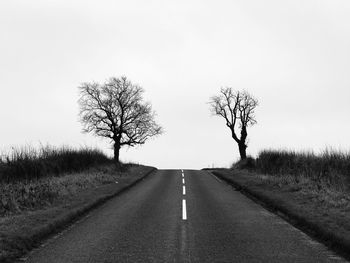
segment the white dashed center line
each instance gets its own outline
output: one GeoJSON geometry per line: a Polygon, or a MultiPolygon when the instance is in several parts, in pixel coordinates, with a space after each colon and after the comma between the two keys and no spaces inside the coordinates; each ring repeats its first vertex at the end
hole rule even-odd
{"type": "Polygon", "coordinates": [[[183,199],[182,204],[182,209],[183,207],[182,212],[182,218],[183,220],[187,220],[187,214],[186,205],[186,201],[187,200],[183,199]]]}
{"type": "MultiPolygon", "coordinates": [[[[186,199],[183,199],[182,202],[182,218],[183,220],[187,220],[187,214],[186,199]]],[[[184,173],[182,169],[181,171],[182,173],[182,180],[183,188],[182,186],[183,192],[183,196],[187,195],[186,194],[186,190],[185,185],[184,173]]]]}

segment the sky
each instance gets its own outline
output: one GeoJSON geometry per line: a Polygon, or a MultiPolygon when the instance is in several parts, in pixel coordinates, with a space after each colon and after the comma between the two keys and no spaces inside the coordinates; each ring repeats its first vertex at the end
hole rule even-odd
{"type": "Polygon", "coordinates": [[[111,77],[127,76],[133,83],[141,85],[145,90],[144,99],[151,102],[157,114],[156,120],[165,130],[164,134],[148,141],[145,145],[122,149],[120,159],[163,168],[199,168],[216,166],[227,167],[239,159],[238,150],[223,119],[210,113],[208,102],[210,97],[217,94],[222,87],[231,87],[236,90],[247,90],[260,101],[256,110],[257,124],[248,130],[249,137],[248,154],[255,156],[263,149],[287,149],[320,151],[327,147],[348,151],[350,147],[350,0],[294,0],[290,1],[268,0],[216,0],[184,0],[170,1],[164,0],[136,1],[100,0],[96,1],[78,0],[1,0],[0,5],[0,117],[1,121],[0,138],[0,150],[8,149],[12,146],[44,144],[99,147],[107,153],[113,154],[108,140],[81,133],[82,127],[78,120],[78,87],[81,83],[94,81],[102,83],[111,77]]]}

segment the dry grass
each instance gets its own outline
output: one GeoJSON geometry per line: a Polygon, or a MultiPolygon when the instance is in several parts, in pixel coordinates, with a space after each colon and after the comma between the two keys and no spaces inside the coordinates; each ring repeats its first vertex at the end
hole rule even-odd
{"type": "Polygon", "coordinates": [[[299,152],[283,150],[265,150],[260,152],[256,161],[256,170],[261,173],[282,177],[293,177],[296,182],[305,178],[306,178],[313,182],[317,187],[337,189],[340,191],[348,191],[350,186],[350,152],[342,152],[330,149],[326,149],[322,153],[318,154],[311,152],[299,152]]]}
{"type": "Polygon", "coordinates": [[[269,185],[277,187],[285,190],[297,192],[301,196],[307,196],[315,201],[315,203],[322,203],[322,206],[326,209],[341,209],[350,210],[350,193],[346,185],[334,184],[330,184],[326,182],[322,182],[316,183],[312,179],[305,177],[296,178],[296,177],[291,175],[279,176],[279,177],[263,174],[256,173],[254,176],[259,180],[262,185],[269,185]]]}
{"type": "Polygon", "coordinates": [[[273,185],[285,186],[298,190],[301,195],[308,196],[318,202],[322,203],[325,209],[334,209],[332,208],[346,209],[350,209],[350,153],[346,153],[333,150],[327,149],[317,155],[311,152],[279,151],[267,150],[260,152],[255,164],[255,169],[258,173],[256,175],[263,183],[273,185]]]}
{"type": "Polygon", "coordinates": [[[100,150],[86,147],[78,149],[66,146],[61,147],[45,146],[38,148],[28,145],[29,146],[17,147],[13,147],[8,153],[3,153],[0,157],[0,181],[5,182],[24,180],[30,180],[53,175],[57,176],[63,173],[72,172],[78,172],[94,166],[110,162],[110,159],[103,153],[100,150]]]}
{"type": "MultiPolygon", "coordinates": [[[[77,173],[65,174],[58,177],[54,176],[50,176],[24,181],[18,181],[0,184],[0,216],[6,216],[20,213],[24,211],[39,209],[48,207],[58,202],[62,199],[73,196],[80,192],[81,190],[111,183],[116,183],[123,174],[123,172],[118,172],[112,164],[111,164],[89,169],[83,172],[77,173]]],[[[135,169],[134,167],[130,167],[129,170],[135,169]]],[[[129,173],[131,172],[126,170],[124,173],[129,173]]]]}

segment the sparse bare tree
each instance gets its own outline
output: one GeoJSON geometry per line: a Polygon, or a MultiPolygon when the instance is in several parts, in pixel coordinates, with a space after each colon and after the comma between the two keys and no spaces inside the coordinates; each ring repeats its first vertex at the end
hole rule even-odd
{"type": "Polygon", "coordinates": [[[155,122],[154,118],[155,114],[150,103],[144,102],[142,96],[144,91],[142,87],[131,83],[125,76],[118,78],[110,78],[105,84],[91,83],[84,83],[79,87],[80,93],[79,103],[80,109],[80,120],[83,125],[83,132],[91,132],[98,136],[109,138],[113,144],[115,162],[119,165],[119,153],[122,146],[133,146],[145,143],[150,137],[158,135],[162,133],[162,128],[155,122]]]}
{"type": "Polygon", "coordinates": [[[258,105],[258,101],[250,94],[246,91],[235,91],[231,88],[222,88],[219,95],[211,97],[209,103],[213,114],[218,115],[224,118],[226,123],[226,126],[230,129],[232,137],[238,145],[240,156],[242,160],[247,158],[246,151],[247,145],[246,141],[248,136],[247,129],[250,126],[256,124],[256,121],[254,113],[255,109],[258,105]],[[236,131],[237,129],[240,130],[240,137],[238,137],[236,131]]]}

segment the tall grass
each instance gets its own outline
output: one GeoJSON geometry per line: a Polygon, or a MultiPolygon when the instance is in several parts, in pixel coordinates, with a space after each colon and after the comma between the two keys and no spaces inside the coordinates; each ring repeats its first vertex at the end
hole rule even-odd
{"type": "Polygon", "coordinates": [[[80,172],[74,173],[67,173],[58,177],[54,176],[48,177],[44,177],[34,180],[27,181],[21,180],[0,184],[0,217],[8,215],[20,213],[26,210],[33,210],[47,207],[52,205],[57,201],[68,199],[75,195],[80,191],[84,189],[91,188],[105,184],[115,183],[115,181],[120,179],[121,173],[115,172],[115,166],[106,164],[80,172]]]}
{"type": "Polygon", "coordinates": [[[43,146],[39,148],[35,148],[31,146],[26,146],[22,147],[15,147],[9,152],[1,156],[0,161],[0,181],[7,182],[19,180],[27,180],[36,179],[50,175],[58,175],[69,172],[78,172],[93,166],[109,162],[110,160],[104,153],[97,149],[89,148],[88,147],[77,149],[65,146],[63,147],[43,146]]]}
{"type": "Polygon", "coordinates": [[[286,175],[295,177],[297,179],[301,177],[312,179],[312,181],[326,183],[330,185],[345,184],[346,186],[350,186],[350,152],[343,152],[330,149],[326,149],[318,155],[312,152],[300,152],[284,150],[264,150],[260,152],[256,161],[256,167],[260,172],[278,176],[284,176],[286,175]]]}

